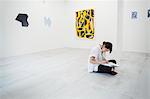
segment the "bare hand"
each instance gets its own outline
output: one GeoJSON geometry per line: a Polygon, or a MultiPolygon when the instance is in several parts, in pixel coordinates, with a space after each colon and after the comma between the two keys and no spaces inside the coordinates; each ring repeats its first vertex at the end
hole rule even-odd
{"type": "Polygon", "coordinates": [[[101,64],[107,64],[109,62],[107,60],[103,60],[102,62],[101,60],[101,64]]]}

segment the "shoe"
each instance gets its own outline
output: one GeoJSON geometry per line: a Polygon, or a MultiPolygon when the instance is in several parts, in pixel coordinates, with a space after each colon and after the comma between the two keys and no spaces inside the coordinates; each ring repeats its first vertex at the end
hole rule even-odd
{"type": "Polygon", "coordinates": [[[117,72],[113,71],[110,72],[111,75],[114,75],[119,74],[117,72]]]}

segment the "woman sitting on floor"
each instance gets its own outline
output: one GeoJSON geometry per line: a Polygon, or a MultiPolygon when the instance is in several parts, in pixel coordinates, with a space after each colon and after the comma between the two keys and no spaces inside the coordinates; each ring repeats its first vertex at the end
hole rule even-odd
{"type": "Polygon", "coordinates": [[[108,73],[112,75],[116,75],[118,73],[116,72],[115,71],[115,67],[104,66],[103,64],[105,64],[109,62],[112,62],[116,64],[116,61],[114,60],[106,60],[105,56],[106,52],[110,52],[111,54],[112,50],[112,43],[108,42],[107,42],[104,41],[102,45],[99,45],[93,48],[92,49],[90,54],[89,57],[88,72],[104,73],[108,73]]]}

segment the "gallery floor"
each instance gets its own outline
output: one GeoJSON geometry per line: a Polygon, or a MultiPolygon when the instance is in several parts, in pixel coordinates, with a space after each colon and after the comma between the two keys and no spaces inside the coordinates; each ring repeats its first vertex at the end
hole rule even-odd
{"type": "Polygon", "coordinates": [[[67,48],[65,49],[49,50],[47,51],[36,53],[13,57],[2,59],[0,61],[0,99],[149,99],[150,89],[149,83],[150,77],[150,56],[144,54],[130,53],[124,54],[120,56],[122,57],[118,60],[120,67],[116,69],[119,73],[118,75],[114,76],[107,74],[87,73],[87,62],[89,50],[83,49],[72,49],[67,48]]]}

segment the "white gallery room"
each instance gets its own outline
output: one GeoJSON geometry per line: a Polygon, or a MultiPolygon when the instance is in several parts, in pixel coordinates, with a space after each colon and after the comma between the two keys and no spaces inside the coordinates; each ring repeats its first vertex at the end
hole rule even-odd
{"type": "Polygon", "coordinates": [[[0,0],[0,99],[150,99],[150,27],[150,4],[150,0],[0,0]]]}

